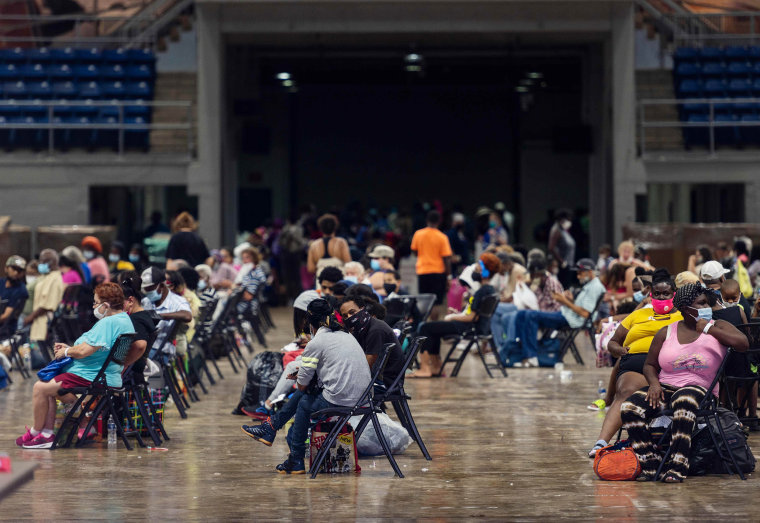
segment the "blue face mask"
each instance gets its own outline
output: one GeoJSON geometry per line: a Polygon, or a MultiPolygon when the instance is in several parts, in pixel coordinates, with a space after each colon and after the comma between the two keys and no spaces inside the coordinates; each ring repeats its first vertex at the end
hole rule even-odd
{"type": "Polygon", "coordinates": [[[203,291],[207,286],[207,282],[204,280],[199,280],[198,285],[197,283],[197,288],[199,291],[203,291]]]}
{"type": "Polygon", "coordinates": [[[45,263],[39,263],[37,269],[40,274],[46,274],[50,273],[50,269],[49,264],[45,263]]]}
{"type": "Polygon", "coordinates": [[[153,291],[146,292],[145,295],[150,301],[154,303],[160,300],[162,296],[157,290],[153,290],[153,291]]]}
{"type": "Polygon", "coordinates": [[[115,263],[119,261],[120,260],[120,256],[117,254],[109,254],[109,261],[113,263],[115,263]]]}
{"type": "Polygon", "coordinates": [[[713,316],[713,310],[709,307],[703,308],[699,308],[689,307],[697,312],[697,320],[702,319],[707,321],[711,321],[713,316]]]}
{"type": "Polygon", "coordinates": [[[379,271],[381,268],[379,261],[376,259],[372,259],[370,263],[370,265],[371,269],[375,271],[379,271]]]}
{"type": "Polygon", "coordinates": [[[636,303],[640,303],[644,298],[644,295],[642,291],[635,291],[633,295],[633,298],[636,303]]]}
{"type": "Polygon", "coordinates": [[[129,258],[130,262],[135,263],[139,262],[140,260],[140,256],[137,254],[129,254],[129,258]]]}

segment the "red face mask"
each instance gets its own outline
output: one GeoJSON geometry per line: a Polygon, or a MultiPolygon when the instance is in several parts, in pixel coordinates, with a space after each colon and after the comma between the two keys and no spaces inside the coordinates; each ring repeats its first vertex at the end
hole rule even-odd
{"type": "Polygon", "coordinates": [[[656,314],[666,314],[671,313],[674,307],[673,304],[673,298],[666,300],[652,299],[651,301],[653,309],[656,314]]]}

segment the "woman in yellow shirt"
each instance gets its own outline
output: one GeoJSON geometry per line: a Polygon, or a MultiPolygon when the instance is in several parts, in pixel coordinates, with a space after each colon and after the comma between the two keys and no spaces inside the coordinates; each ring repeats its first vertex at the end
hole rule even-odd
{"type": "Polygon", "coordinates": [[[594,457],[597,451],[606,445],[620,428],[622,424],[620,413],[620,404],[636,391],[647,386],[647,381],[643,374],[643,367],[654,335],[663,327],[683,319],[682,315],[673,307],[673,299],[675,291],[675,285],[666,269],[657,269],[652,277],[652,308],[642,308],[635,311],[623,320],[608,344],[608,350],[612,356],[620,358],[615,397],[607,412],[598,440],[589,453],[589,457],[594,457]]]}

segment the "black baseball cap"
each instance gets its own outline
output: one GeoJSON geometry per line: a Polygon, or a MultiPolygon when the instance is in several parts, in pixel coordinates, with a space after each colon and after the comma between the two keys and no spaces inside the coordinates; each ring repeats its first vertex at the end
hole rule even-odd
{"type": "Polygon", "coordinates": [[[596,263],[592,259],[588,258],[583,258],[578,260],[574,268],[570,269],[576,271],[583,271],[596,270],[596,263]]]}

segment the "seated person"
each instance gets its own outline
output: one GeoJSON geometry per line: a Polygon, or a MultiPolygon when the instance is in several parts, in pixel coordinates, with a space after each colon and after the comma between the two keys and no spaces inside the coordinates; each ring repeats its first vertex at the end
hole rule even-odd
{"type": "Polygon", "coordinates": [[[5,267],[5,278],[0,279],[0,299],[7,301],[5,308],[0,315],[0,324],[5,323],[11,316],[15,308],[21,306],[29,297],[26,285],[26,261],[21,257],[17,255],[12,255],[7,259],[5,267]]]}
{"type": "Polygon", "coordinates": [[[350,407],[355,405],[370,384],[371,376],[365,355],[355,338],[343,330],[328,302],[322,298],[309,303],[307,319],[312,339],[307,345],[302,355],[302,366],[298,369],[297,380],[298,390],[281,410],[258,426],[243,426],[242,430],[251,437],[271,447],[277,432],[291,417],[295,416],[294,423],[287,437],[290,452],[286,461],[276,467],[280,474],[304,474],[305,443],[313,412],[336,406],[350,407]],[[322,393],[309,391],[314,380],[322,386],[322,393]]]}
{"type": "Polygon", "coordinates": [[[593,458],[598,450],[606,446],[621,426],[620,415],[620,405],[634,392],[647,385],[643,372],[643,367],[654,336],[662,327],[683,319],[680,313],[672,306],[675,287],[667,270],[658,268],[653,277],[652,308],[641,308],[628,315],[620,324],[608,344],[608,350],[613,357],[620,358],[616,379],[614,399],[607,411],[598,440],[588,454],[593,458]]]}
{"type": "Polygon", "coordinates": [[[216,290],[211,284],[212,270],[210,266],[206,264],[200,264],[195,267],[195,269],[199,277],[196,294],[200,300],[202,309],[203,308],[207,307],[218,298],[216,290]]]}
{"type": "MultiPolygon", "coordinates": [[[[58,395],[59,388],[87,387],[102,368],[110,349],[120,335],[134,332],[133,326],[128,315],[123,310],[124,296],[120,286],[115,283],[104,283],[95,288],[94,295],[94,314],[98,320],[92,328],[77,339],[72,347],[62,343],[55,343],[55,359],[70,357],[74,360],[64,368],[64,372],[47,382],[38,381],[34,384],[32,401],[34,417],[33,425],[27,432],[16,440],[17,445],[27,449],[46,449],[51,447],[55,439],[54,428],[56,412],[56,398],[66,403],[76,402],[76,396],[72,394],[58,395]]],[[[106,369],[106,380],[109,387],[120,387],[122,383],[121,378],[122,366],[112,361],[106,369]]]]}
{"type": "Polygon", "coordinates": [[[473,323],[477,323],[477,329],[481,332],[487,332],[488,326],[487,320],[481,319],[477,313],[484,298],[496,293],[495,288],[489,284],[492,276],[498,272],[501,266],[499,258],[490,253],[484,253],[480,257],[476,268],[472,275],[474,279],[480,281],[480,286],[477,292],[473,295],[470,303],[462,313],[449,313],[443,321],[426,322],[420,325],[419,334],[428,337],[421,347],[420,358],[420,368],[408,376],[414,378],[429,378],[441,371],[440,345],[443,336],[461,334],[469,330],[473,323]]]}
{"type": "Polygon", "coordinates": [[[399,343],[398,338],[391,327],[385,322],[373,317],[371,311],[374,306],[369,298],[358,296],[343,298],[340,307],[340,313],[344,325],[359,343],[366,355],[369,366],[374,372],[374,364],[385,351],[385,345],[389,343],[394,344],[381,379],[387,388],[391,385],[403,368],[404,362],[404,354],[399,343]]]}
{"type": "Polygon", "coordinates": [[[595,274],[596,266],[592,259],[584,258],[578,261],[575,268],[578,280],[583,286],[574,301],[568,290],[563,293],[555,293],[551,295],[563,307],[558,311],[520,311],[516,320],[517,328],[517,336],[520,340],[524,356],[526,356],[526,365],[531,367],[538,366],[537,352],[538,334],[538,328],[560,329],[567,327],[577,328],[583,326],[584,322],[594,310],[599,299],[606,291],[604,286],[595,274]]]}
{"type": "Polygon", "coordinates": [[[241,300],[237,306],[238,313],[244,316],[254,316],[258,314],[259,302],[259,294],[266,285],[267,277],[263,269],[258,252],[254,249],[247,249],[243,252],[246,253],[247,264],[250,268],[241,279],[240,286],[243,290],[243,295],[241,300]]]}
{"type": "Polygon", "coordinates": [[[386,299],[391,299],[400,296],[408,295],[408,291],[402,286],[401,276],[400,272],[393,270],[389,270],[384,273],[384,288],[386,295],[386,299]]]}
{"type": "MultiPolygon", "coordinates": [[[[524,266],[517,262],[514,254],[503,252],[496,252],[496,256],[501,260],[501,270],[493,277],[491,282],[500,297],[500,301],[491,319],[490,325],[496,347],[500,350],[505,344],[505,339],[514,339],[514,332],[506,332],[503,326],[506,318],[514,318],[518,308],[514,301],[513,295],[519,283],[528,281],[528,271],[524,266]]],[[[508,327],[511,322],[507,319],[508,327]]]]}
{"type": "Polygon", "coordinates": [[[132,364],[133,375],[137,382],[144,382],[143,376],[148,356],[148,343],[156,329],[158,319],[153,311],[146,311],[141,304],[142,296],[140,292],[141,280],[137,272],[133,271],[125,271],[118,274],[117,280],[124,294],[124,305],[123,309],[129,316],[136,334],[124,363],[125,368],[132,364]]]}
{"type": "Polygon", "coordinates": [[[319,290],[323,296],[332,295],[332,287],[344,279],[343,272],[339,267],[329,266],[321,270],[318,277],[317,276],[319,290]]]}
{"type": "Polygon", "coordinates": [[[160,349],[165,354],[174,354],[175,348],[169,339],[176,321],[189,324],[192,320],[192,314],[189,303],[182,297],[170,291],[167,285],[166,273],[157,267],[150,267],[141,274],[141,292],[145,296],[142,301],[142,305],[145,310],[154,310],[162,319],[157,326],[159,333],[149,353],[149,358],[154,358],[160,349]]]}
{"type": "MultiPolygon", "coordinates": [[[[723,303],[721,287],[726,281],[726,276],[730,271],[722,266],[719,262],[713,260],[704,263],[700,270],[700,278],[705,287],[709,289],[717,297],[721,304],[723,303]]],[[[738,301],[739,305],[743,308],[746,314],[751,314],[751,306],[745,297],[740,292],[738,301]]]]}
{"type": "Polygon", "coordinates": [[[383,244],[375,244],[368,254],[370,261],[370,267],[369,271],[365,273],[365,278],[361,283],[370,285],[378,296],[384,298],[386,295],[384,288],[385,272],[391,270],[395,270],[394,264],[395,256],[395,252],[393,248],[383,244]]]}
{"type": "Polygon", "coordinates": [[[351,261],[343,265],[344,279],[354,284],[362,282],[364,278],[365,270],[364,266],[360,263],[356,261],[351,261]]]}
{"type": "Polygon", "coordinates": [[[649,386],[632,394],[621,406],[622,423],[642,468],[638,481],[658,479],[668,483],[682,482],[688,473],[691,436],[695,427],[695,414],[718,370],[729,346],[740,352],[747,351],[749,344],[746,336],[725,320],[712,321],[712,311],[706,290],[700,284],[687,284],[675,293],[674,304],[684,319],[659,330],[653,339],[643,370],[649,386]],[[662,478],[654,478],[661,461],[660,455],[655,448],[648,426],[652,419],[660,416],[660,404],[674,411],[672,430],[670,461],[664,465],[662,478]]]}

